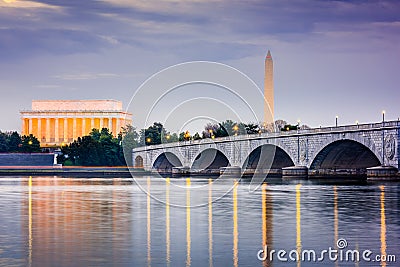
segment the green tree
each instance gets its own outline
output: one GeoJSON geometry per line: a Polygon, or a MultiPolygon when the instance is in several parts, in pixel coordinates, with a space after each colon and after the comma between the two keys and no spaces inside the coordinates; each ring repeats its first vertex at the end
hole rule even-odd
{"type": "Polygon", "coordinates": [[[31,134],[29,136],[23,135],[21,141],[22,145],[21,148],[21,152],[30,153],[41,152],[40,145],[40,143],[36,137],[31,134]]]}
{"type": "Polygon", "coordinates": [[[283,125],[285,126],[281,128],[281,131],[286,131],[297,130],[299,128],[298,125],[297,125],[285,124],[287,125],[283,125]]]}
{"type": "Polygon", "coordinates": [[[9,151],[7,152],[20,152],[22,144],[22,140],[20,135],[15,131],[11,133],[8,139],[8,145],[9,151]]]}
{"type": "Polygon", "coordinates": [[[128,125],[122,129],[122,144],[124,155],[127,165],[131,166],[133,164],[132,155],[132,149],[138,147],[139,145],[139,135],[136,131],[135,127],[131,126],[132,125],[128,125]]]}
{"type": "Polygon", "coordinates": [[[164,136],[166,136],[166,130],[164,129],[162,124],[158,122],[154,122],[152,126],[148,127],[147,129],[141,130],[140,137],[140,142],[141,144],[150,145],[154,145],[161,144],[163,135],[164,136]]]}
{"type": "Polygon", "coordinates": [[[124,166],[126,165],[121,144],[122,144],[122,134],[116,138],[111,134],[107,128],[104,128],[100,131],[94,128],[89,135],[81,138],[80,137],[69,145],[61,148],[62,155],[58,157],[58,163],[65,163],[69,162],[73,165],[90,166],[124,166]]]}
{"type": "Polygon", "coordinates": [[[227,133],[227,135],[231,136],[235,134],[234,126],[238,124],[236,123],[231,120],[227,120],[222,122],[221,121],[220,125],[227,133]]]}
{"type": "Polygon", "coordinates": [[[0,133],[0,153],[4,153],[9,151],[8,143],[7,139],[7,135],[5,133],[1,132],[0,133]]]}
{"type": "Polygon", "coordinates": [[[178,142],[179,140],[179,135],[178,137],[177,133],[174,133],[172,134],[168,132],[166,137],[164,138],[165,140],[163,141],[167,143],[178,142]]]}
{"type": "Polygon", "coordinates": [[[245,124],[245,127],[247,134],[254,134],[259,133],[260,130],[258,125],[253,123],[248,123],[250,124],[245,124]]]}
{"type": "Polygon", "coordinates": [[[194,136],[193,134],[193,138],[192,136],[193,140],[201,140],[202,139],[198,132],[196,132],[194,136]]]}

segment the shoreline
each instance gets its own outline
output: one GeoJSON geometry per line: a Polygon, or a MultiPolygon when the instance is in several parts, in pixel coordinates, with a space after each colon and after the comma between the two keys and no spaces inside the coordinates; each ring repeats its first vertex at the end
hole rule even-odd
{"type": "Polygon", "coordinates": [[[11,166],[9,167],[0,167],[0,177],[3,176],[17,175],[24,176],[41,176],[43,175],[48,176],[71,177],[87,178],[96,177],[108,177],[131,178],[133,173],[138,176],[143,175],[148,175],[152,173],[141,170],[137,170],[131,172],[128,167],[65,167],[61,168],[45,167],[15,167],[11,166]]]}

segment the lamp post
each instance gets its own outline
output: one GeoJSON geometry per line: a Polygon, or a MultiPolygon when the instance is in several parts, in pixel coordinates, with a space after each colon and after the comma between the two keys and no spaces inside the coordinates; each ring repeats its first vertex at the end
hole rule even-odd
{"type": "Polygon", "coordinates": [[[232,129],[233,129],[235,137],[236,135],[237,137],[238,130],[239,128],[237,124],[235,124],[232,129]]]}
{"type": "Polygon", "coordinates": [[[337,128],[338,126],[338,120],[339,116],[337,114],[335,118],[335,124],[337,128]]]}
{"type": "Polygon", "coordinates": [[[382,113],[382,166],[385,166],[385,132],[384,128],[385,120],[385,110],[383,110],[382,113]]]}
{"type": "MultiPolygon", "coordinates": [[[[297,137],[297,164],[300,165],[300,139],[298,134],[297,137]]],[[[301,122],[299,118],[297,121],[297,133],[299,133],[300,124],[301,122]]]]}

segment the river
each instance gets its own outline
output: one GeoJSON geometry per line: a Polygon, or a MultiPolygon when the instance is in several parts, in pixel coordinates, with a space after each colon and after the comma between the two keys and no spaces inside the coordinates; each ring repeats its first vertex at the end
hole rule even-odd
{"type": "Polygon", "coordinates": [[[269,180],[254,191],[249,189],[249,182],[227,179],[217,184],[211,179],[200,178],[184,179],[165,179],[154,177],[139,177],[135,179],[93,179],[48,177],[1,177],[0,182],[0,266],[191,266],[396,266],[400,265],[400,183],[353,183],[334,180],[317,181],[269,180]],[[356,250],[361,261],[355,262],[350,255],[356,250]],[[382,256],[387,258],[387,262],[376,262],[382,256]],[[296,261],[297,255],[303,260],[296,261]]]}

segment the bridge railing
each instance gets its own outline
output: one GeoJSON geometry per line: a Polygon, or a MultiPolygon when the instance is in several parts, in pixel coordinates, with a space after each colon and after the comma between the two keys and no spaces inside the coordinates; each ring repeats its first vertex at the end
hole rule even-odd
{"type": "MultiPolygon", "coordinates": [[[[356,131],[363,130],[369,130],[385,128],[400,128],[400,120],[394,121],[388,121],[377,123],[373,123],[350,125],[327,127],[323,127],[307,129],[303,129],[287,131],[273,132],[264,133],[256,134],[249,134],[234,136],[221,137],[213,139],[209,138],[197,140],[182,141],[173,143],[165,143],[158,145],[152,145],[145,148],[147,150],[159,149],[171,147],[192,145],[199,144],[206,144],[224,142],[245,140],[249,140],[268,137],[273,138],[287,136],[292,136],[323,133],[340,132],[356,131]]],[[[144,147],[139,147],[133,150],[143,150],[144,147]]]]}

